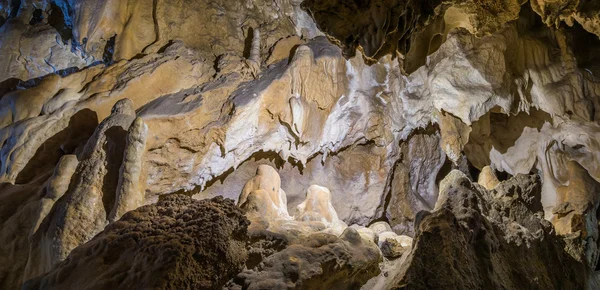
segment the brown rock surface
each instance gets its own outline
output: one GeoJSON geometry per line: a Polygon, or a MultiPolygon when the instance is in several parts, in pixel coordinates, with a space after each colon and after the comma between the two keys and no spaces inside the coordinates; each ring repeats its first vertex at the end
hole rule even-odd
{"type": "Polygon", "coordinates": [[[155,289],[220,289],[223,284],[242,269],[247,257],[246,248],[248,221],[233,201],[218,197],[210,200],[196,201],[187,196],[173,195],[166,197],[154,205],[145,206],[127,213],[118,221],[110,225],[102,232],[89,242],[75,249],[66,260],[57,265],[53,270],[28,281],[24,285],[23,289],[119,289],[132,288],[155,289]]]}
{"type": "Polygon", "coordinates": [[[435,211],[423,218],[402,278],[396,285],[408,289],[583,289],[590,286],[588,279],[591,270],[564,251],[565,243],[560,237],[555,235],[549,222],[543,220],[542,206],[540,202],[541,188],[538,177],[519,175],[499,185],[495,190],[488,192],[473,183],[460,172],[454,171],[442,181],[441,197],[435,211]],[[556,264],[550,261],[561,261],[556,264]]]}
{"type": "Polygon", "coordinates": [[[349,228],[339,238],[334,235],[323,233],[316,233],[309,236],[268,257],[252,270],[244,270],[227,285],[224,289],[357,289],[369,279],[380,273],[378,265],[380,258],[379,252],[375,244],[365,242],[356,230],[349,228]]]}

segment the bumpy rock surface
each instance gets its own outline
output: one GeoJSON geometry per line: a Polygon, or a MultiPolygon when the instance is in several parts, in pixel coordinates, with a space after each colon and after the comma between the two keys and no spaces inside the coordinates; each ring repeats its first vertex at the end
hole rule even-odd
{"type": "MultiPolygon", "coordinates": [[[[510,178],[520,174],[540,176],[542,214],[559,236],[549,235],[545,241],[565,241],[565,251],[586,267],[598,269],[599,237],[598,223],[600,168],[600,70],[599,5],[594,1],[572,0],[370,0],[268,0],[228,1],[198,0],[174,1],[152,0],[0,0],[0,257],[0,289],[18,289],[23,281],[53,270],[74,248],[83,245],[127,212],[159,201],[165,195],[181,192],[198,200],[222,196],[236,200],[251,221],[249,272],[290,245],[308,246],[301,242],[314,233],[329,234],[334,249],[347,225],[358,233],[367,247],[377,249],[381,227],[367,228],[375,222],[388,222],[387,232],[419,239],[421,225],[453,201],[441,181],[455,168],[487,189],[472,185],[486,201],[476,225],[490,223],[497,238],[514,217],[496,219],[483,211],[496,205],[489,192],[499,193],[510,178]],[[308,190],[315,184],[328,190],[308,190]]],[[[379,275],[367,283],[364,289],[395,288],[414,251],[388,244],[379,275]]],[[[533,249],[557,250],[539,263],[570,265],[559,248],[537,240],[531,239],[533,249]]],[[[518,225],[547,233],[549,225],[540,228],[516,218],[518,225]]],[[[449,228],[456,240],[469,235],[462,227],[449,228]]],[[[510,288],[511,278],[493,276],[496,284],[510,288]]],[[[539,286],[559,287],[540,272],[539,286]]],[[[499,252],[492,264],[502,265],[511,257],[499,252]]],[[[523,216],[540,217],[538,206],[523,216]]],[[[579,276],[564,277],[567,288],[579,276]]],[[[510,213],[519,203],[502,206],[510,213]]],[[[333,259],[345,265],[350,257],[333,259]]],[[[475,241],[468,251],[480,251],[475,241]]],[[[464,263],[478,262],[468,256],[464,263]]]]}
{"type": "Polygon", "coordinates": [[[154,205],[146,206],[127,213],[118,221],[110,225],[102,232],[89,242],[75,249],[66,260],[60,263],[51,271],[26,282],[23,289],[158,289],[218,289],[234,275],[241,271],[247,258],[246,246],[248,221],[233,201],[219,197],[207,200],[197,201],[182,195],[174,195],[166,197],[154,205]]]}
{"type": "Polygon", "coordinates": [[[279,252],[268,257],[252,270],[246,270],[241,272],[226,289],[357,289],[369,279],[379,273],[379,266],[380,256],[377,247],[364,241],[356,230],[349,228],[339,238],[334,235],[323,233],[316,233],[311,235],[279,252]]]}
{"type": "Polygon", "coordinates": [[[381,256],[374,239],[374,233],[369,229],[357,227],[348,227],[338,219],[337,213],[331,202],[331,193],[326,187],[311,185],[307,190],[306,199],[299,205],[294,217],[275,214],[277,210],[270,193],[282,192],[283,196],[275,195],[276,200],[285,200],[285,192],[279,187],[280,177],[275,169],[267,165],[260,165],[257,170],[257,175],[250,179],[242,191],[240,201],[248,197],[242,206],[252,223],[249,229],[249,258],[246,264],[247,269],[243,271],[227,284],[226,289],[313,289],[320,288],[353,289],[358,288],[371,278],[379,274],[379,264],[381,256]],[[253,191],[248,195],[248,189],[262,187],[262,189],[253,191]]]}
{"type": "Polygon", "coordinates": [[[459,171],[454,171],[442,181],[443,189],[435,211],[423,218],[419,226],[413,249],[408,260],[404,275],[397,285],[406,289],[596,289],[589,282],[590,268],[578,261],[581,257],[570,255],[564,251],[565,242],[555,234],[550,223],[543,219],[543,210],[540,200],[541,186],[538,178],[534,176],[520,175],[500,184],[495,190],[487,191],[472,182],[459,171]]]}

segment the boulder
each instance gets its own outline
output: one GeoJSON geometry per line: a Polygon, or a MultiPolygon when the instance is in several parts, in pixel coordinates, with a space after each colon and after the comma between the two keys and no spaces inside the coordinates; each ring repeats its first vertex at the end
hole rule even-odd
{"type": "Polygon", "coordinates": [[[397,258],[401,256],[408,250],[411,248],[413,239],[410,237],[402,235],[397,235],[396,233],[388,231],[389,232],[383,232],[378,235],[378,245],[381,250],[384,257],[389,258],[397,258]]]}

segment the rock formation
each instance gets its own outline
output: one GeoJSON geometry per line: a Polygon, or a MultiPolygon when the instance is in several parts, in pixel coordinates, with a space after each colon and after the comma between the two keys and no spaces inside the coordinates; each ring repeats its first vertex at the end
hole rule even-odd
{"type": "Polygon", "coordinates": [[[109,225],[104,231],[85,244],[72,251],[66,260],[56,265],[52,271],[32,279],[23,285],[23,289],[99,289],[122,288],[167,289],[218,289],[234,275],[242,269],[247,256],[245,247],[249,222],[232,201],[219,197],[208,200],[197,201],[182,195],[171,195],[166,197],[154,205],[145,206],[124,215],[122,219],[109,225]]]}
{"type": "MultiPolygon", "coordinates": [[[[124,220],[133,230],[138,220],[130,215],[145,208],[160,207],[173,195],[184,195],[197,200],[212,200],[220,196],[233,200],[251,222],[243,239],[248,258],[241,257],[223,278],[207,287],[238,289],[289,288],[390,289],[400,287],[420,289],[449,287],[504,289],[595,289],[599,273],[600,96],[600,4],[581,0],[368,0],[179,1],[143,0],[0,0],[0,289],[64,287],[77,283],[58,274],[81,270],[72,266],[98,262],[102,255],[81,257],[94,245],[127,234],[118,227],[124,220]]],[[[138,278],[138,288],[158,281],[138,278]]],[[[119,258],[120,266],[142,263],[119,258]]],[[[116,279],[137,281],[123,272],[116,279]]],[[[126,287],[110,278],[112,289],[126,287]]],[[[92,288],[99,280],[81,280],[92,288]]]]}

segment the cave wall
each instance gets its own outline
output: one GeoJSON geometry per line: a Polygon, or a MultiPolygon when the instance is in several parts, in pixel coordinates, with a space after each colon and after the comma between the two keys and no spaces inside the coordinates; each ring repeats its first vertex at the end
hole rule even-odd
{"type": "Polygon", "coordinates": [[[545,219],[553,223],[559,235],[581,239],[589,268],[597,267],[598,232],[596,211],[600,203],[595,193],[600,177],[599,73],[596,50],[600,49],[599,7],[589,1],[504,0],[500,1],[324,1],[308,0],[242,1],[172,1],[0,0],[0,204],[15,205],[0,212],[4,245],[0,253],[12,267],[0,268],[0,286],[8,290],[37,275],[47,272],[125,213],[178,192],[200,200],[220,196],[236,200],[260,164],[276,167],[287,197],[286,210],[292,217],[305,200],[307,188],[315,184],[328,188],[339,219],[349,225],[368,226],[381,221],[389,222],[392,232],[417,237],[421,211],[435,211],[442,179],[455,168],[488,189],[521,173],[540,176],[540,199],[545,219]]]}

